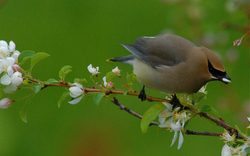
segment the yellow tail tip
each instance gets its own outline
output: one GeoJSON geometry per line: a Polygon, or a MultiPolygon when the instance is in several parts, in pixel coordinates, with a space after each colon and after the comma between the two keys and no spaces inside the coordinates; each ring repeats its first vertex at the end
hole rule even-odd
{"type": "Polygon", "coordinates": [[[108,62],[113,62],[112,59],[114,58],[110,58],[110,59],[105,60],[108,62]]]}

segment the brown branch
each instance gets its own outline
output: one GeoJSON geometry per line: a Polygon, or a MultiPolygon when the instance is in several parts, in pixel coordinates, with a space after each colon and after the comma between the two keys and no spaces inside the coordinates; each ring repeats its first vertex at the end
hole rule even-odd
{"type": "Polygon", "coordinates": [[[185,134],[190,135],[199,135],[212,136],[222,136],[222,133],[218,133],[206,132],[200,132],[194,131],[186,130],[185,134]]]}
{"type": "MultiPolygon", "coordinates": [[[[150,102],[165,102],[169,103],[171,101],[166,99],[160,98],[158,98],[150,96],[146,96],[147,100],[150,102]]],[[[124,91],[108,90],[106,90],[105,93],[106,95],[113,94],[123,94],[126,92],[124,91]]],[[[99,89],[88,88],[84,88],[84,90],[86,93],[91,92],[103,92],[103,90],[99,89]]],[[[137,92],[127,92],[127,95],[139,96],[139,93],[137,92]]]]}
{"type": "MultiPolygon", "coordinates": [[[[110,100],[112,102],[118,106],[119,106],[121,110],[124,110],[130,114],[140,119],[142,119],[142,116],[136,113],[130,109],[121,104],[121,102],[119,102],[114,96],[114,98],[110,100]]],[[[158,123],[153,121],[150,123],[150,127],[152,125],[158,125],[158,123]]]]}
{"type": "Polygon", "coordinates": [[[212,121],[218,125],[218,126],[222,127],[228,131],[229,131],[231,136],[234,134],[236,134],[236,138],[241,139],[243,139],[243,137],[239,134],[237,130],[230,126],[223,120],[219,120],[215,118],[204,112],[200,112],[202,113],[199,113],[201,117],[204,117],[212,121]]]}
{"type": "MultiPolygon", "coordinates": [[[[212,121],[217,124],[217,125],[222,127],[230,132],[230,135],[236,134],[236,138],[238,138],[243,139],[243,138],[238,132],[238,131],[227,124],[226,125],[225,121],[220,118],[220,120],[217,119],[204,112],[201,112],[199,113],[201,117],[204,117],[212,121]]],[[[126,91],[107,90],[103,89],[89,88],[85,88],[84,86],[84,91],[85,93],[92,92],[103,92],[106,94],[104,95],[115,94],[124,94],[125,92],[126,91]]],[[[150,96],[146,96],[146,97],[149,102],[154,102],[152,101],[159,102],[166,102],[176,106],[181,106],[181,104],[178,99],[176,100],[170,100],[159,98],[154,97],[150,96]]],[[[118,106],[119,106],[121,110],[124,110],[130,114],[140,119],[142,119],[142,116],[134,112],[128,108],[124,106],[114,97],[111,101],[112,102],[118,106]]],[[[185,133],[185,134],[190,135],[196,135],[219,136],[222,134],[221,133],[201,132],[199,132],[187,130],[185,133]]],[[[45,88],[50,86],[63,87],[71,87],[75,86],[75,85],[62,81],[60,81],[59,84],[47,84],[45,83],[41,90],[45,88]]],[[[139,96],[139,93],[137,92],[127,92],[127,95],[139,96]]],[[[38,83],[42,83],[43,82],[32,78],[31,80],[34,82],[38,83]]],[[[153,121],[149,124],[152,125],[158,125],[158,123],[153,121]]]]}
{"type": "MultiPolygon", "coordinates": [[[[105,92],[105,95],[114,94],[124,94],[126,91],[107,90],[102,89],[90,88],[84,87],[84,91],[85,93],[92,92],[105,92]]],[[[68,83],[64,81],[59,81],[59,83],[57,84],[48,84],[44,83],[44,85],[41,89],[41,90],[46,88],[47,87],[51,86],[58,87],[74,87],[75,85],[68,83]]],[[[168,103],[171,101],[166,99],[160,98],[158,98],[150,96],[146,96],[147,100],[150,102],[164,102],[168,103]]],[[[139,96],[139,93],[135,91],[133,92],[127,92],[127,95],[139,96]]],[[[43,82],[36,79],[32,78],[30,80],[36,83],[41,83],[43,82]]]]}

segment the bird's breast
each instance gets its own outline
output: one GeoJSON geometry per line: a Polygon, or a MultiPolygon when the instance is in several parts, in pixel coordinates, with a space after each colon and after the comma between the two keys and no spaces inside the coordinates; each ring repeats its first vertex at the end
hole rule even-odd
{"type": "Polygon", "coordinates": [[[210,76],[207,72],[205,68],[205,72],[200,66],[193,68],[191,63],[196,64],[200,62],[182,62],[175,66],[165,66],[154,68],[150,66],[142,61],[138,59],[135,59],[134,64],[134,72],[137,76],[138,81],[150,89],[158,90],[162,92],[174,94],[177,93],[189,93],[189,94],[197,92],[200,88],[208,82],[210,78],[210,76]]]}

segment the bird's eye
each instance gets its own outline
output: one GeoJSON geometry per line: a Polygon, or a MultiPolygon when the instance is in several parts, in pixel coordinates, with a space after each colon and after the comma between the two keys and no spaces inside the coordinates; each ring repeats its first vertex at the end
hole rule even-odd
{"type": "Polygon", "coordinates": [[[226,75],[226,72],[223,72],[214,68],[208,59],[208,69],[212,76],[213,75],[215,77],[222,77],[226,75]]]}

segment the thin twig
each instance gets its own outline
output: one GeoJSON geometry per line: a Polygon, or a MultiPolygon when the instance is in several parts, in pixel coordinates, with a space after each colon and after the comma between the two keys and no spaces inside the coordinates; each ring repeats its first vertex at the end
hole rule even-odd
{"type": "MultiPolygon", "coordinates": [[[[142,116],[136,113],[130,109],[121,104],[121,102],[119,102],[114,96],[114,98],[110,100],[112,102],[118,106],[119,106],[121,110],[124,110],[130,114],[140,119],[142,119],[142,116]]],[[[150,127],[152,125],[158,125],[158,123],[153,121],[150,123],[150,127]]]]}
{"type": "Polygon", "coordinates": [[[200,112],[202,113],[199,113],[201,117],[204,117],[212,121],[218,125],[219,126],[220,126],[229,131],[231,136],[234,134],[236,134],[236,138],[238,138],[243,139],[243,138],[238,132],[236,129],[228,125],[226,122],[222,121],[219,120],[215,118],[204,112],[200,112]]]}
{"type": "Polygon", "coordinates": [[[222,134],[223,133],[219,133],[205,132],[200,132],[194,131],[186,130],[185,134],[190,135],[199,135],[212,136],[221,136],[222,134]]]}

